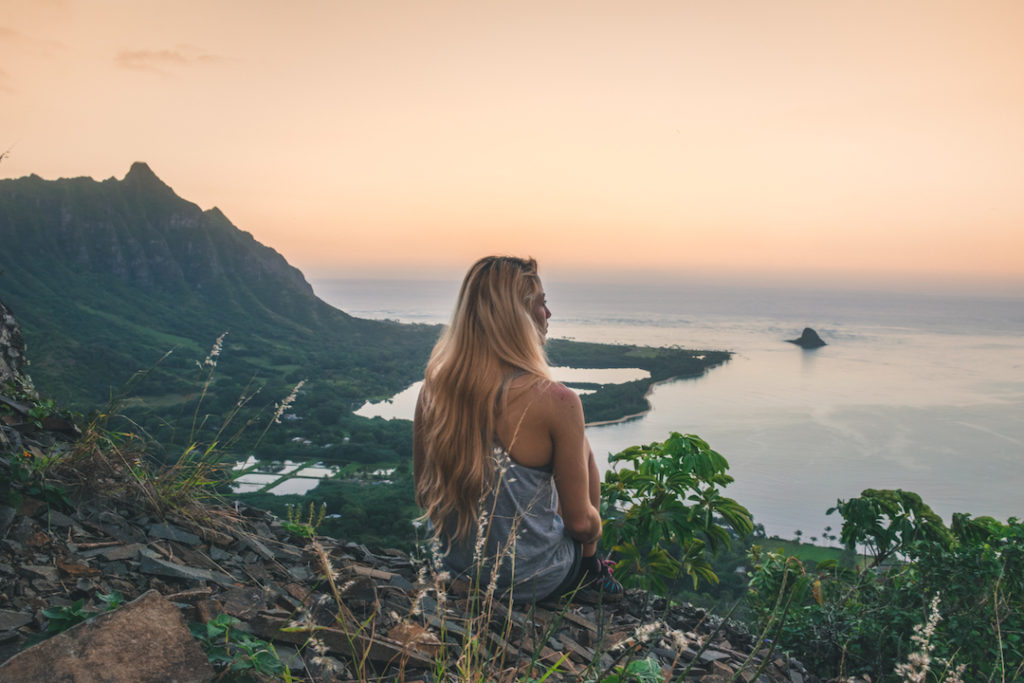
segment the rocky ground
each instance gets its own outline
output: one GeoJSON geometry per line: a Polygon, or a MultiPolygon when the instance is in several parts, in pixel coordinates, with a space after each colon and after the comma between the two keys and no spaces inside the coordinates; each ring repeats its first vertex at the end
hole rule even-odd
{"type": "Polygon", "coordinates": [[[41,407],[21,366],[24,351],[14,320],[0,303],[0,429],[0,681],[209,681],[214,679],[323,681],[592,680],[779,681],[816,682],[800,663],[768,647],[755,648],[755,639],[741,627],[687,605],[672,605],[650,593],[633,590],[617,603],[569,602],[512,607],[484,599],[464,585],[438,583],[425,563],[396,550],[371,548],[327,537],[313,536],[260,510],[175,497],[138,469],[140,453],[123,449],[93,429],[83,435],[75,424],[41,407]]]}
{"type": "MultiPolygon", "coordinates": [[[[278,658],[297,680],[457,680],[473,652],[489,678],[540,677],[557,664],[557,672],[547,680],[600,679],[633,662],[653,657],[666,678],[701,681],[757,680],[815,681],[798,662],[764,648],[751,655],[754,639],[741,628],[686,605],[672,605],[643,591],[631,591],[615,604],[547,604],[510,609],[500,603],[481,607],[464,585],[437,586],[417,560],[395,550],[375,549],[326,537],[299,538],[279,520],[258,509],[204,506],[205,513],[156,515],[124,470],[83,460],[76,466],[93,468],[85,479],[55,466],[47,481],[20,481],[32,457],[75,459],[73,432],[44,430],[10,407],[3,414],[0,473],[17,494],[18,508],[0,507],[0,662],[1,680],[49,680],[34,676],[70,672],[69,680],[210,680],[216,675],[186,624],[214,622],[223,613],[236,618],[235,637],[272,641],[278,658]],[[56,610],[98,616],[23,651],[26,642],[49,629],[56,610]],[[125,604],[110,612],[101,596],[121,595],[125,604]]],[[[239,646],[230,655],[254,651],[239,646]]]]}

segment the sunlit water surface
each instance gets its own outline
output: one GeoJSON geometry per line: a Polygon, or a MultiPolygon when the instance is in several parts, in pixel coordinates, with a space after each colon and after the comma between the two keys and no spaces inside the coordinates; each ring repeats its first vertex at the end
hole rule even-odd
{"type": "MultiPolygon", "coordinates": [[[[915,491],[948,521],[953,512],[1024,518],[1024,299],[714,287],[545,283],[552,315],[549,335],[580,340],[734,351],[732,360],[697,379],[657,385],[651,396],[652,410],[642,418],[612,425],[589,427],[586,433],[603,467],[608,454],[634,444],[663,440],[673,431],[698,434],[729,459],[735,481],[726,492],[747,506],[770,533],[789,535],[798,528],[811,537],[830,524],[835,530],[841,521],[824,513],[837,499],[854,497],[866,488],[901,488],[915,491]],[[814,327],[829,345],[807,352],[782,340],[798,337],[804,325],[814,327]]],[[[456,283],[357,280],[314,280],[317,295],[354,316],[431,323],[447,322],[457,287],[456,283]]],[[[410,417],[417,387],[397,396],[387,417],[410,417]]]]}

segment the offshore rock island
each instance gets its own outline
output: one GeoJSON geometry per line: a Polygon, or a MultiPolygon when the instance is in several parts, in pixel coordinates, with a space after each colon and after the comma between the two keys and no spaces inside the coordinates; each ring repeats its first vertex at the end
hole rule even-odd
{"type": "Polygon", "coordinates": [[[819,348],[827,344],[824,342],[815,330],[809,327],[805,327],[800,337],[795,339],[785,340],[788,342],[806,349],[812,349],[819,348]]]}

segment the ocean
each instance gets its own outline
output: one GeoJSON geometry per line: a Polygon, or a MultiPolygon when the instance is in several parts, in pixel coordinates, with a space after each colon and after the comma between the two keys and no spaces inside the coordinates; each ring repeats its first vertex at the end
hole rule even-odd
{"type": "MultiPolygon", "coordinates": [[[[954,511],[1005,519],[1024,514],[1024,298],[682,284],[547,282],[551,338],[733,351],[733,360],[699,378],[663,383],[652,390],[650,413],[628,422],[588,427],[587,434],[601,467],[607,468],[607,455],[634,444],[664,440],[672,431],[697,434],[728,459],[734,481],[724,492],[748,507],[769,534],[819,536],[827,525],[836,534],[843,520],[825,513],[839,499],[851,499],[867,488],[900,488],[918,493],[948,523],[954,511]],[[783,340],[798,337],[805,326],[813,327],[828,345],[809,352],[783,340]]],[[[447,323],[458,287],[455,282],[324,278],[311,281],[318,297],[357,317],[433,323],[447,323]]],[[[416,391],[412,387],[389,404],[366,407],[368,414],[409,418],[416,391]]]]}

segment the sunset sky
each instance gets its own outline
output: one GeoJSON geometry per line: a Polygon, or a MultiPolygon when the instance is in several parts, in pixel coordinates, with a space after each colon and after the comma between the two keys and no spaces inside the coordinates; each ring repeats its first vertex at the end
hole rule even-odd
{"type": "Polygon", "coordinates": [[[491,252],[532,255],[559,277],[601,277],[610,271],[654,278],[697,275],[884,284],[901,280],[1024,293],[1024,2],[801,1],[516,2],[180,0],[0,0],[0,153],[0,177],[123,177],[133,161],[144,161],[181,196],[205,208],[220,207],[233,222],[313,277],[357,275],[459,276],[474,258],[491,252]]]}

